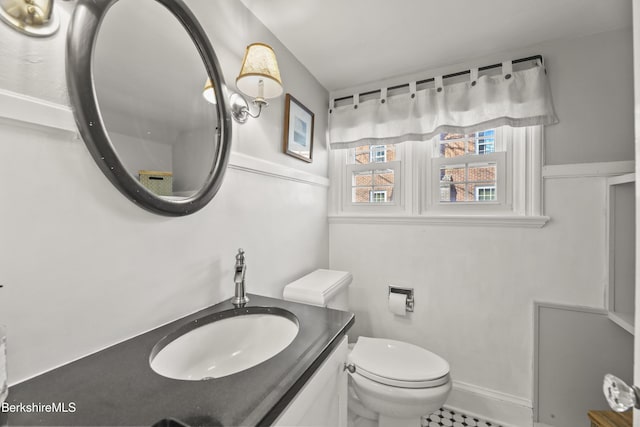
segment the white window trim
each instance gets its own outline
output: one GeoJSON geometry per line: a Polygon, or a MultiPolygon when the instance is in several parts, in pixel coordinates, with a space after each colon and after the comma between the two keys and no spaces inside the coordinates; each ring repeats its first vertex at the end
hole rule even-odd
{"type": "Polygon", "coordinates": [[[431,143],[427,142],[421,156],[425,161],[417,167],[432,172],[430,176],[424,174],[421,178],[425,194],[420,213],[426,215],[459,215],[472,216],[476,214],[491,215],[502,215],[509,214],[513,207],[512,203],[513,183],[508,179],[512,173],[512,151],[506,151],[511,145],[512,133],[501,128],[495,128],[495,152],[479,155],[473,153],[453,158],[443,158],[435,155],[435,150],[439,150],[440,141],[434,139],[431,143]],[[489,202],[466,202],[440,203],[439,184],[440,179],[439,174],[440,166],[449,164],[485,162],[497,162],[497,177],[496,184],[498,196],[498,200],[489,202]]]}
{"type": "Polygon", "coordinates": [[[429,170],[431,171],[430,179],[424,182],[427,193],[427,205],[425,210],[442,213],[458,214],[462,214],[473,211],[503,211],[511,209],[509,193],[510,193],[510,184],[507,178],[507,170],[509,166],[507,160],[507,153],[503,152],[498,152],[481,155],[473,154],[460,156],[453,158],[432,158],[430,163],[429,170]],[[478,163],[481,162],[495,163],[497,171],[496,184],[497,193],[498,197],[496,201],[484,202],[446,202],[444,203],[440,201],[440,168],[445,165],[468,164],[478,163]]]}
{"type": "Polygon", "coordinates": [[[406,150],[404,144],[397,144],[396,149],[396,160],[390,162],[361,164],[349,164],[350,149],[330,150],[330,172],[331,182],[329,194],[329,217],[362,215],[373,216],[407,215],[411,213],[410,207],[406,201],[412,198],[406,196],[411,192],[412,185],[411,180],[407,175],[409,168],[405,165],[411,161],[410,150],[406,150]],[[390,202],[376,203],[353,203],[351,185],[352,173],[357,170],[374,170],[377,169],[394,169],[394,200],[390,202]]]}
{"type": "MultiPolygon", "coordinates": [[[[508,168],[513,164],[524,164],[513,171],[506,169],[512,177],[511,186],[507,191],[510,201],[511,209],[490,209],[478,210],[472,207],[458,212],[444,211],[436,211],[428,209],[429,196],[425,182],[426,174],[431,172],[431,167],[426,167],[431,161],[430,151],[434,145],[424,141],[412,142],[395,145],[399,153],[400,172],[397,176],[401,179],[395,190],[398,197],[396,205],[392,206],[382,203],[377,203],[364,206],[353,206],[346,202],[345,195],[347,172],[346,161],[349,150],[331,150],[330,155],[330,172],[331,182],[329,198],[329,223],[456,225],[538,228],[542,227],[551,219],[543,214],[542,189],[543,130],[541,126],[526,128],[513,128],[514,132],[523,132],[520,136],[525,139],[512,145],[512,150],[508,152],[507,158],[508,168]],[[526,191],[515,190],[522,188],[526,191]]],[[[349,198],[350,203],[351,193],[347,191],[349,198]]],[[[483,202],[484,205],[492,202],[483,202]]]]}
{"type": "MultiPolygon", "coordinates": [[[[420,182],[425,183],[419,215],[462,215],[467,216],[471,219],[476,215],[491,215],[499,217],[509,216],[538,218],[543,216],[542,211],[542,152],[543,146],[541,125],[524,128],[511,128],[497,129],[501,134],[496,133],[496,150],[502,150],[509,147],[506,152],[500,151],[480,156],[488,160],[495,154],[504,155],[506,164],[502,169],[506,175],[503,181],[506,188],[497,190],[500,203],[486,202],[473,202],[469,203],[459,202],[452,204],[440,204],[433,194],[433,188],[427,176],[423,174],[420,182]],[[505,196],[505,200],[500,200],[501,194],[505,196]]],[[[431,150],[435,149],[435,144],[418,144],[413,146],[422,150],[416,157],[433,161],[431,150]]],[[[426,167],[423,161],[417,169],[429,170],[434,169],[433,165],[426,167]]],[[[429,178],[439,180],[439,171],[429,178]]]]}
{"type": "Polygon", "coordinates": [[[486,215],[477,215],[473,216],[465,215],[428,215],[414,216],[404,215],[400,216],[396,215],[368,215],[342,214],[329,216],[328,222],[331,224],[359,224],[414,225],[469,226],[484,226],[530,228],[541,228],[551,219],[547,216],[486,215]]]}
{"type": "Polygon", "coordinates": [[[342,204],[343,210],[354,211],[369,211],[383,207],[390,208],[396,210],[401,208],[402,204],[402,167],[400,159],[389,162],[382,162],[363,164],[349,164],[344,168],[345,172],[343,183],[343,191],[342,204]],[[352,179],[353,173],[361,171],[370,171],[373,170],[394,170],[394,195],[392,201],[372,203],[358,203],[352,201],[352,179]]]}
{"type": "Polygon", "coordinates": [[[537,126],[525,128],[513,128],[514,133],[520,132],[521,143],[515,143],[512,150],[513,156],[513,162],[524,166],[514,170],[512,174],[513,178],[513,185],[515,189],[523,188],[524,191],[513,190],[513,215],[529,217],[543,217],[542,176],[543,148],[544,144],[543,137],[543,130],[542,126],[537,126]]]}

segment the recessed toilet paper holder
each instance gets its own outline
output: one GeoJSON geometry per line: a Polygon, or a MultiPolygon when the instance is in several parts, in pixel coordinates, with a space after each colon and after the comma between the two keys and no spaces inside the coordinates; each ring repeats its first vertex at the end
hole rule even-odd
{"type": "Polygon", "coordinates": [[[402,294],[407,295],[406,304],[406,309],[409,313],[414,311],[414,288],[406,288],[389,285],[389,296],[391,293],[402,294]]]}

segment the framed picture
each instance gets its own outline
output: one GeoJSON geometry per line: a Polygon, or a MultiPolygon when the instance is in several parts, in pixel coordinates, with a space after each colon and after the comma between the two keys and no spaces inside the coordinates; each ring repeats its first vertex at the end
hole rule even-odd
{"type": "Polygon", "coordinates": [[[284,140],[284,152],[292,156],[307,162],[312,162],[313,148],[314,118],[314,114],[291,95],[287,93],[285,100],[284,140]]]}

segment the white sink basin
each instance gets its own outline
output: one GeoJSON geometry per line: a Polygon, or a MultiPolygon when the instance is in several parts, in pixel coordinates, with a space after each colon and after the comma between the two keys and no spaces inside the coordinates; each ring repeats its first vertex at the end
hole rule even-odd
{"type": "Polygon", "coordinates": [[[286,310],[258,308],[260,312],[252,312],[248,309],[242,310],[242,314],[234,312],[222,312],[193,322],[164,338],[155,346],[150,358],[151,368],[157,373],[165,377],[183,380],[199,380],[224,377],[250,368],[267,360],[284,350],[295,338],[299,329],[296,317],[286,310]]]}

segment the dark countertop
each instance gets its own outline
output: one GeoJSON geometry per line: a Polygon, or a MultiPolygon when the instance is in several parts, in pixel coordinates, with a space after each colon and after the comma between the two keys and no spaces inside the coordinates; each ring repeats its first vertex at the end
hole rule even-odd
{"type": "MultiPolygon", "coordinates": [[[[354,322],[354,314],[255,295],[250,295],[250,301],[246,307],[278,307],[289,311],[297,317],[299,324],[299,333],[287,348],[272,358],[247,370],[226,377],[201,381],[174,380],[157,375],[149,366],[149,356],[157,342],[175,330],[199,318],[234,309],[230,302],[225,301],[21,383],[10,387],[7,403],[15,405],[63,403],[68,410],[75,404],[75,412],[32,412],[9,412],[8,417],[9,426],[30,425],[64,426],[71,425],[150,426],[163,420],[174,419],[190,426],[251,426],[272,424],[340,341],[354,322]]],[[[166,427],[173,424],[165,422],[166,427]]]]}

